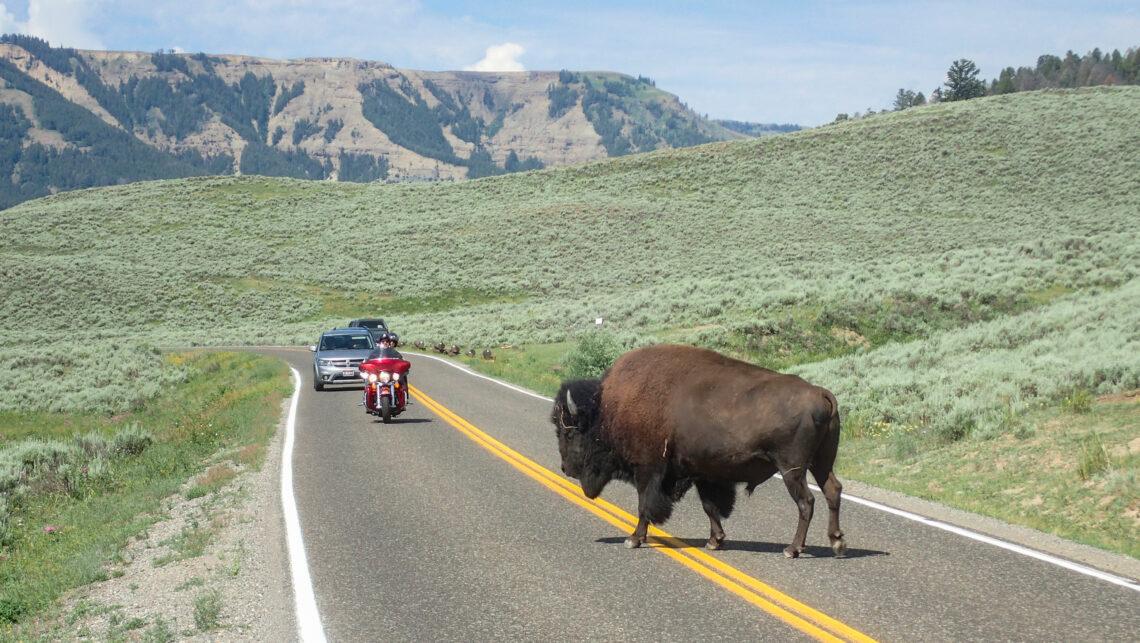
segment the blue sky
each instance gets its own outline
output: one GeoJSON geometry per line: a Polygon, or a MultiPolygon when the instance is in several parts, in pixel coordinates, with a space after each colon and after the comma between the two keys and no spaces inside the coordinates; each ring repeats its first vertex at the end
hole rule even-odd
{"type": "Polygon", "coordinates": [[[947,69],[956,58],[973,59],[988,82],[1005,67],[1033,66],[1040,54],[1086,53],[1098,47],[1106,51],[1140,46],[1140,2],[1084,0],[917,2],[894,1],[712,2],[588,0],[558,3],[418,0],[0,0],[0,33],[24,33],[44,38],[53,45],[85,49],[153,51],[158,49],[278,58],[347,57],[387,62],[398,68],[438,71],[465,69],[611,71],[652,78],[659,88],[675,94],[697,112],[713,118],[813,126],[833,121],[837,114],[889,109],[900,87],[929,94],[944,82],[947,69]]]}

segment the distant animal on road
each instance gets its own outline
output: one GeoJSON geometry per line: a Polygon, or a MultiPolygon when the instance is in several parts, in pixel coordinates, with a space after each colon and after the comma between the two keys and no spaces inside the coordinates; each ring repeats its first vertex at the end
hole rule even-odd
{"type": "Polygon", "coordinates": [[[704,349],[689,346],[657,345],[637,349],[622,355],[601,378],[564,381],[554,401],[551,418],[556,430],[563,473],[578,480],[585,495],[594,500],[613,478],[634,484],[638,494],[638,525],[626,540],[627,547],[635,548],[646,542],[648,525],[663,523],[670,517],[674,504],[694,485],[711,524],[707,548],[722,549],[725,537],[721,522],[730,515],[735,505],[737,484],[743,482],[749,493],[778,471],[799,511],[797,530],[784,555],[792,559],[804,552],[807,530],[813,514],[814,497],[806,482],[808,470],[822,488],[829,508],[828,537],[837,557],[845,554],[846,541],[838,523],[842,486],[833,471],[840,435],[839,411],[835,395],[796,376],[778,373],[704,349]]]}

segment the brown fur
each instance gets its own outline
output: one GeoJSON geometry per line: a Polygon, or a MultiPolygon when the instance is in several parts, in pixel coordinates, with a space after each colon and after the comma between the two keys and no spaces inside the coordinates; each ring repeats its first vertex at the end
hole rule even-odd
{"type": "MultiPolygon", "coordinates": [[[[800,520],[793,542],[784,553],[796,557],[802,552],[814,500],[806,482],[808,470],[824,490],[830,512],[828,535],[837,554],[846,547],[837,521],[841,487],[832,470],[839,439],[839,411],[834,395],[793,375],[781,374],[704,349],[677,345],[656,345],[633,350],[619,358],[601,380],[595,426],[581,426],[582,440],[600,439],[593,448],[574,451],[575,432],[560,432],[565,471],[614,471],[610,474],[589,475],[589,493],[598,494],[610,476],[635,484],[639,494],[639,524],[627,542],[636,547],[644,541],[648,523],[665,521],[671,510],[670,504],[695,483],[711,522],[710,548],[719,548],[724,540],[719,521],[731,512],[735,498],[735,484],[743,482],[750,491],[777,472],[783,474],[785,484],[799,509],[800,520]],[[602,468],[568,464],[566,457],[583,458],[582,452],[614,463],[602,468]]],[[[568,407],[563,396],[555,401],[555,416],[561,419],[568,407]]]]}

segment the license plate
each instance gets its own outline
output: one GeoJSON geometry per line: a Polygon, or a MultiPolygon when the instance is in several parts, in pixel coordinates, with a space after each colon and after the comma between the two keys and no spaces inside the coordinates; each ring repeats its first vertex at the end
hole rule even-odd
{"type": "Polygon", "coordinates": [[[345,377],[354,377],[357,375],[355,371],[351,370],[345,370],[341,373],[345,377]]]}

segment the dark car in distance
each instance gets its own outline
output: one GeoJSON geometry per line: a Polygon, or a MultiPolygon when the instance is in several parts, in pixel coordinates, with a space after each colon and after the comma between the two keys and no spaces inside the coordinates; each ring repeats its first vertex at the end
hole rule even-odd
{"type": "Polygon", "coordinates": [[[348,323],[347,327],[367,328],[371,334],[374,341],[378,341],[380,336],[384,333],[389,331],[383,319],[379,318],[362,318],[352,320],[348,323]]]}

